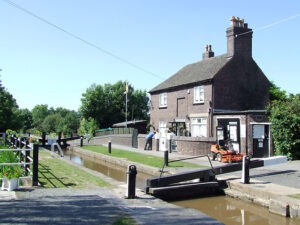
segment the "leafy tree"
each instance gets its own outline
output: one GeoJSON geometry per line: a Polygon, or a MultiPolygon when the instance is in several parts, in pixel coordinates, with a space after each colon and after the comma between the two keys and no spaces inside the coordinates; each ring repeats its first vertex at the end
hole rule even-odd
{"type": "Polygon", "coordinates": [[[42,124],[45,119],[50,113],[48,109],[48,105],[44,104],[40,104],[42,105],[36,105],[32,110],[32,112],[33,126],[39,130],[42,130],[42,124]]]}
{"type": "Polygon", "coordinates": [[[42,131],[43,131],[49,134],[49,133],[58,132],[62,131],[59,126],[59,124],[62,119],[63,118],[59,115],[61,114],[52,114],[47,116],[42,123],[42,131]]]}
{"type": "Polygon", "coordinates": [[[287,98],[287,96],[286,91],[280,89],[280,87],[276,86],[274,82],[272,81],[271,80],[270,85],[271,83],[269,91],[270,95],[270,100],[271,102],[275,100],[285,101],[287,98]]]}
{"type": "Polygon", "coordinates": [[[94,136],[95,132],[98,128],[98,127],[94,119],[92,118],[87,119],[83,118],[82,119],[80,122],[80,127],[78,131],[78,134],[81,135],[85,135],[89,134],[90,136],[89,135],[89,140],[94,136]]]}
{"type": "Polygon", "coordinates": [[[274,142],[275,152],[278,155],[282,154],[287,155],[289,159],[300,159],[300,100],[298,96],[289,95],[291,96],[286,100],[275,100],[269,105],[268,109],[269,115],[270,113],[269,119],[272,124],[271,130],[274,142]]]}
{"type": "Polygon", "coordinates": [[[51,107],[49,111],[49,115],[43,120],[42,125],[42,130],[46,132],[47,133],[62,132],[65,134],[64,135],[72,133],[76,133],[79,126],[79,114],[74,111],[59,107],[60,108],[55,109],[51,107]]]}
{"type": "Polygon", "coordinates": [[[16,102],[16,101],[11,94],[7,91],[5,89],[2,85],[1,79],[0,81],[0,131],[4,131],[8,129],[17,130],[19,130],[22,126],[20,111],[16,102]]]}
{"type": "Polygon", "coordinates": [[[58,127],[58,129],[61,131],[65,134],[76,133],[78,128],[79,128],[79,118],[78,114],[74,111],[68,111],[66,115],[65,113],[65,116],[62,116],[62,114],[58,113],[56,114],[61,115],[61,119],[59,122],[58,127]]]}
{"type": "MultiPolygon", "coordinates": [[[[83,98],[81,99],[82,103],[80,110],[84,118],[93,118],[96,122],[97,125],[105,128],[110,127],[115,123],[125,121],[126,109],[125,94],[124,94],[126,82],[119,81],[114,84],[110,84],[98,85],[93,84],[86,92],[82,94],[83,98]]],[[[133,119],[148,119],[148,114],[147,116],[148,108],[148,100],[146,91],[139,90],[135,91],[133,87],[129,84],[128,101],[128,112],[127,116],[128,120],[133,119]]]]}
{"type": "Polygon", "coordinates": [[[21,109],[20,111],[21,117],[22,122],[23,120],[23,132],[27,132],[32,128],[33,124],[32,114],[30,110],[26,109],[21,109]]]}

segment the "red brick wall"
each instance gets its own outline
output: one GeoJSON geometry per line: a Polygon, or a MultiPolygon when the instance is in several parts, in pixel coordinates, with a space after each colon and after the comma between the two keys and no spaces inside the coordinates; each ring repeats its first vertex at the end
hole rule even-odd
{"type": "Polygon", "coordinates": [[[159,98],[160,94],[152,94],[151,97],[151,109],[150,107],[151,112],[150,121],[155,128],[159,128],[159,122],[161,121],[168,122],[172,121],[177,118],[182,119],[185,119],[185,122],[190,123],[190,115],[193,114],[203,113],[207,113],[210,107],[209,102],[212,98],[212,85],[207,83],[204,86],[204,104],[193,104],[194,98],[194,87],[199,85],[191,85],[178,88],[167,92],[167,107],[163,108],[159,108],[159,98]],[[177,102],[179,98],[180,99],[182,106],[178,109],[182,110],[178,113],[179,116],[177,117],[177,102]]]}
{"type": "Polygon", "coordinates": [[[201,155],[210,154],[210,148],[212,144],[216,144],[216,141],[212,138],[202,138],[182,137],[175,137],[175,139],[177,146],[177,151],[179,154],[195,156],[197,155],[201,155]]]}

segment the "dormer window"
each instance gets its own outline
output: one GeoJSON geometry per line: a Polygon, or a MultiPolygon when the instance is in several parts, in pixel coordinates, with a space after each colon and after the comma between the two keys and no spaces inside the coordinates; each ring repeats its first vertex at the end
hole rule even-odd
{"type": "Polygon", "coordinates": [[[167,107],[167,93],[165,92],[166,93],[161,93],[160,96],[160,102],[159,107],[167,107]]]}
{"type": "Polygon", "coordinates": [[[194,88],[194,103],[204,103],[204,86],[197,86],[195,87],[194,88]]]}

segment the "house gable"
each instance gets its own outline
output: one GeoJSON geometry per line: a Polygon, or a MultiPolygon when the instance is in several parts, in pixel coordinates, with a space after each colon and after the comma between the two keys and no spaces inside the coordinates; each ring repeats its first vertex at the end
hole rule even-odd
{"type": "Polygon", "coordinates": [[[214,86],[213,91],[213,108],[216,110],[260,110],[265,109],[268,102],[269,94],[268,94],[270,82],[269,81],[255,62],[252,58],[244,57],[240,56],[238,57],[233,57],[231,61],[215,76],[213,82],[214,86]]]}

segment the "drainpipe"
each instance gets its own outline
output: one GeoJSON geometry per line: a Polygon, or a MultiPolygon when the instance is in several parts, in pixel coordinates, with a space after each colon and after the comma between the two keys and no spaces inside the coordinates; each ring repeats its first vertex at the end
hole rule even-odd
{"type": "Polygon", "coordinates": [[[211,80],[212,90],[210,105],[210,114],[211,112],[210,117],[210,137],[213,137],[213,130],[214,128],[213,129],[214,124],[213,121],[213,117],[214,101],[214,84],[213,80],[211,80]]]}
{"type": "Polygon", "coordinates": [[[248,115],[246,112],[246,122],[245,120],[246,126],[246,136],[245,140],[246,144],[246,153],[248,156],[248,115]]]}

